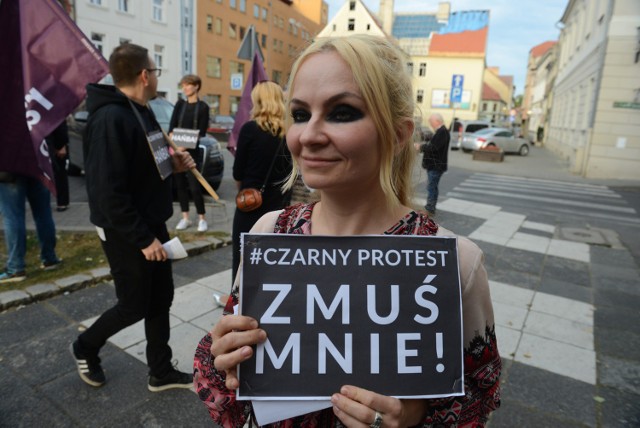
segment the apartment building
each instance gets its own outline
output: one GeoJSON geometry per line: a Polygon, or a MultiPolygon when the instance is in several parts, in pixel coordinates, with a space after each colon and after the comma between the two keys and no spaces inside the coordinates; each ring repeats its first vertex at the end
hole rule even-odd
{"type": "Polygon", "coordinates": [[[195,27],[194,71],[202,78],[203,83],[201,91],[202,98],[211,106],[211,114],[236,114],[242,92],[242,85],[249,72],[251,62],[237,57],[241,43],[250,26],[254,26],[257,36],[257,43],[263,55],[266,72],[271,80],[285,86],[293,63],[299,52],[304,49],[327,23],[328,7],[323,0],[196,0],[195,27]],[[242,82],[231,77],[243,76],[242,82]]]}
{"type": "Polygon", "coordinates": [[[572,172],[593,178],[640,179],[640,29],[640,3],[636,0],[570,0],[559,22],[563,25],[558,45],[558,56],[557,73],[553,89],[553,100],[549,130],[546,145],[569,160],[572,172]]]}

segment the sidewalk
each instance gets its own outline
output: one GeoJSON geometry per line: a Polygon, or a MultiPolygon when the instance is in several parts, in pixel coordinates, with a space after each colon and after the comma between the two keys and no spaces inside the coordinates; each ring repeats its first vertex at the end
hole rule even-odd
{"type": "MultiPolygon", "coordinates": [[[[450,230],[473,239],[484,251],[494,307],[498,345],[503,359],[502,406],[493,416],[489,427],[640,427],[640,317],[640,270],[628,248],[614,248],[558,239],[556,230],[560,226],[489,204],[481,204],[443,195],[436,220],[450,230]]],[[[95,390],[79,380],[67,348],[72,339],[115,301],[112,283],[103,283],[0,314],[0,426],[63,426],[117,426],[184,427],[212,426],[206,410],[192,392],[181,390],[152,394],[146,388],[146,365],[144,361],[144,336],[141,324],[132,327],[113,337],[102,353],[108,383],[95,390]]],[[[180,369],[189,371],[196,343],[214,323],[221,311],[212,297],[214,292],[227,293],[230,283],[231,248],[226,246],[174,263],[176,295],[171,311],[171,343],[180,369]]],[[[541,154],[538,168],[557,172],[537,171],[550,179],[563,180],[561,165],[550,165],[541,154]]],[[[74,204],[68,212],[77,217],[64,227],[90,227],[82,217],[88,213],[82,204],[74,204]]],[[[227,220],[212,220],[214,231],[230,225],[233,214],[227,211],[227,220]]],[[[517,173],[520,158],[508,158],[507,167],[517,173]]]]}

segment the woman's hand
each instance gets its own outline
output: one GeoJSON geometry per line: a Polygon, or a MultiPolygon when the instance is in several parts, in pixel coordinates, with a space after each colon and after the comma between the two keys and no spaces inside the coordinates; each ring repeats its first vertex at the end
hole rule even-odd
{"type": "Polygon", "coordinates": [[[334,413],[346,427],[368,427],[374,423],[378,414],[382,417],[380,427],[408,427],[418,425],[423,421],[427,408],[426,400],[419,399],[413,400],[399,399],[378,394],[368,390],[348,385],[341,387],[340,393],[334,393],[331,399],[334,413]]]}
{"type": "Polygon", "coordinates": [[[211,353],[214,358],[214,367],[220,371],[225,371],[226,375],[226,386],[230,391],[239,388],[239,382],[237,378],[237,365],[242,362],[250,358],[253,354],[253,350],[252,346],[265,341],[267,337],[266,332],[258,327],[258,322],[254,319],[250,317],[238,315],[226,315],[221,318],[211,331],[212,340],[211,353]]]}

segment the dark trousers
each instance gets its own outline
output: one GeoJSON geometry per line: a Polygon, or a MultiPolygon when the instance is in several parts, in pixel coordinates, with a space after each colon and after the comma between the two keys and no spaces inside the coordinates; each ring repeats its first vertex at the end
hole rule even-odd
{"type": "Polygon", "coordinates": [[[187,172],[183,173],[174,174],[175,177],[178,197],[182,212],[189,212],[189,188],[198,214],[204,215],[205,213],[204,201],[200,184],[191,172],[187,172]]]}
{"type": "Polygon", "coordinates": [[[428,182],[427,183],[427,199],[426,210],[435,214],[436,206],[439,194],[439,190],[438,188],[439,182],[444,171],[436,170],[432,169],[427,171],[428,182]]]}
{"type": "MultiPolygon", "coordinates": [[[[170,335],[169,312],[174,293],[171,262],[152,262],[145,259],[142,251],[128,241],[114,230],[105,229],[106,241],[102,241],[102,246],[108,260],[115,285],[116,294],[118,301],[116,305],[107,311],[89,328],[79,336],[80,350],[84,353],[97,356],[99,350],[111,336],[144,318],[145,332],[147,343],[146,352],[149,374],[156,377],[162,377],[172,368],[171,363],[172,351],[168,344],[170,335]]],[[[170,238],[164,224],[151,229],[161,242],[165,242],[170,238]]]]}
{"type": "Polygon", "coordinates": [[[53,153],[51,155],[51,160],[55,183],[57,196],[57,206],[69,206],[69,187],[66,167],[67,157],[60,158],[53,153]]]}

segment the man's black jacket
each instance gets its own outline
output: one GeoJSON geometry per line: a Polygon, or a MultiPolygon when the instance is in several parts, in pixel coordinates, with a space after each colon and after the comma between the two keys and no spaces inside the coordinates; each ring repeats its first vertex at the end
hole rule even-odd
{"type": "Polygon", "coordinates": [[[450,136],[449,132],[443,124],[436,131],[430,142],[422,144],[420,150],[423,154],[422,167],[428,170],[437,170],[443,172],[447,170],[449,144],[450,142],[450,136]]]}

